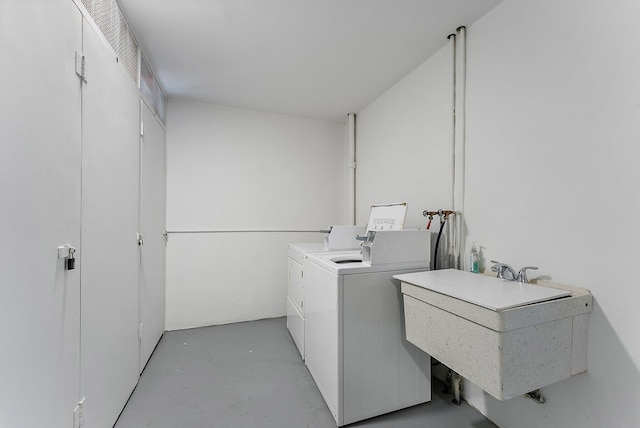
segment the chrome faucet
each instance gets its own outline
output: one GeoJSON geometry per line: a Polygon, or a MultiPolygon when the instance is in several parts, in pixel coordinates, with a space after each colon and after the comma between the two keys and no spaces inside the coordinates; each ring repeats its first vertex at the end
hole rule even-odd
{"type": "Polygon", "coordinates": [[[502,279],[510,280],[511,281],[515,281],[517,277],[515,270],[510,266],[506,264],[493,260],[490,262],[495,263],[491,268],[492,272],[497,272],[497,278],[502,279]]]}
{"type": "Polygon", "coordinates": [[[524,267],[516,274],[515,270],[510,266],[506,264],[493,260],[490,261],[495,264],[491,268],[492,272],[497,272],[497,278],[502,279],[513,281],[517,281],[521,283],[529,283],[528,278],[526,272],[529,269],[533,270],[537,270],[538,268],[534,266],[528,266],[524,267]]]}
{"type": "Polygon", "coordinates": [[[517,276],[517,281],[521,282],[522,283],[529,283],[528,276],[527,278],[526,270],[530,269],[533,270],[537,270],[538,268],[534,266],[527,266],[520,269],[520,270],[517,276]]]}

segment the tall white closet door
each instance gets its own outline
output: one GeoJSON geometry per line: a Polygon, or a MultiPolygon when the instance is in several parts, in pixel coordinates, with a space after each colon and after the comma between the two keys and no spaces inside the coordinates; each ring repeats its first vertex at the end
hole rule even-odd
{"type": "Polygon", "coordinates": [[[0,268],[0,427],[73,427],[73,411],[79,400],[79,336],[80,270],[64,271],[63,260],[57,258],[57,247],[66,244],[80,247],[80,84],[74,70],[74,51],[81,48],[81,15],[70,0],[5,0],[0,2],[0,51],[3,57],[0,69],[0,268]]]}
{"type": "Polygon", "coordinates": [[[144,243],[140,248],[140,322],[142,326],[142,336],[140,354],[140,372],[143,369],[165,329],[165,303],[166,299],[165,274],[165,239],[163,233],[165,226],[166,187],[165,168],[165,133],[164,129],[144,102],[141,102],[141,117],[143,125],[143,135],[140,140],[140,227],[144,243]]]}
{"type": "Polygon", "coordinates": [[[90,26],[84,20],[83,31],[83,52],[87,62],[87,80],[82,89],[82,234],[83,258],[82,262],[81,329],[81,395],[85,397],[84,412],[85,426],[95,428],[112,427],[138,380],[139,349],[138,334],[138,246],[136,237],[138,225],[139,151],[139,97],[136,85],[90,26]]]}

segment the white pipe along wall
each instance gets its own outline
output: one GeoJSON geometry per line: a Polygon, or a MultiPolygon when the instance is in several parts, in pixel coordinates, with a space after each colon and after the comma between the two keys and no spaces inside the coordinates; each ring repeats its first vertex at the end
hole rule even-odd
{"type": "Polygon", "coordinates": [[[466,38],[466,27],[461,26],[456,29],[455,45],[454,76],[454,166],[453,206],[455,230],[451,237],[455,241],[451,252],[454,260],[452,266],[461,269],[465,269],[464,256],[464,202],[465,189],[466,121],[466,72],[467,66],[466,57],[467,53],[466,38]]]}
{"type": "Polygon", "coordinates": [[[354,113],[350,113],[347,118],[347,136],[348,156],[347,167],[349,172],[348,181],[348,207],[349,225],[356,225],[356,171],[357,167],[356,160],[356,116],[354,113]]]}
{"type": "MultiPolygon", "coordinates": [[[[640,343],[635,330],[640,323],[640,312],[636,310],[640,288],[635,286],[640,228],[627,226],[637,222],[640,147],[640,45],[619,42],[637,39],[640,3],[635,0],[598,1],[594,0],[544,0],[533,2],[506,0],[468,28],[463,200],[466,243],[477,241],[486,260],[495,259],[520,267],[533,264],[541,268],[532,277],[591,290],[595,305],[589,321],[588,372],[541,389],[547,403],[540,404],[523,396],[500,402],[466,381],[464,398],[502,428],[574,427],[597,428],[604,426],[637,427],[640,420],[640,343]]],[[[421,226],[411,206],[447,206],[453,191],[449,91],[438,92],[451,84],[449,77],[451,51],[448,45],[358,113],[358,207],[395,193],[410,201],[407,225],[421,226]],[[393,141],[393,153],[402,153],[404,162],[384,151],[384,141],[393,141]],[[428,152],[420,152],[415,141],[427,142],[428,152]],[[412,162],[416,156],[422,156],[419,165],[412,162]]]]}

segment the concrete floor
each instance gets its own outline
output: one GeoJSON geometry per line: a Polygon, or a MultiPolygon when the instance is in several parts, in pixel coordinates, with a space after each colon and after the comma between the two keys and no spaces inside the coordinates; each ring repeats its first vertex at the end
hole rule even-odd
{"type": "MultiPolygon", "coordinates": [[[[157,428],[278,427],[335,428],[336,424],[296,348],[286,327],[286,317],[257,321],[170,332],[165,333],[142,375],[138,385],[114,428],[157,428]]],[[[441,385],[433,386],[433,398],[431,402],[353,424],[349,427],[440,428],[495,428],[496,426],[464,402],[459,407],[451,403],[451,397],[440,394],[441,385]]]]}

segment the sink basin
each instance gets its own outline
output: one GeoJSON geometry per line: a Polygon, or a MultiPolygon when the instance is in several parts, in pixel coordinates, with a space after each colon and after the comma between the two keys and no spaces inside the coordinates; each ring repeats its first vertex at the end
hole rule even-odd
{"type": "Polygon", "coordinates": [[[568,378],[587,369],[586,355],[588,331],[588,317],[592,307],[592,296],[588,290],[571,287],[518,283],[484,275],[450,269],[399,275],[394,277],[401,281],[405,313],[406,336],[408,340],[499,400],[506,400],[568,378]]]}

